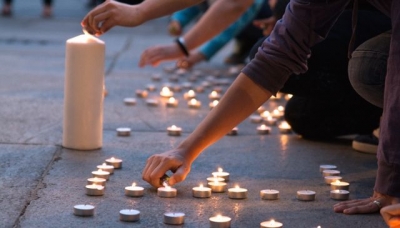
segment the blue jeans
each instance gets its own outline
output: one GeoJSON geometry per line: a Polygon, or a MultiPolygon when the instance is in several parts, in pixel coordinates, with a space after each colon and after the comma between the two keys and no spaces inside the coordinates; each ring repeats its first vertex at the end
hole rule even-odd
{"type": "Polygon", "coordinates": [[[387,68],[387,61],[389,54],[391,35],[391,31],[388,31],[377,36],[367,41],[361,45],[352,53],[352,57],[349,63],[349,78],[352,86],[359,95],[372,104],[378,107],[383,108],[384,89],[385,79],[387,68]]]}

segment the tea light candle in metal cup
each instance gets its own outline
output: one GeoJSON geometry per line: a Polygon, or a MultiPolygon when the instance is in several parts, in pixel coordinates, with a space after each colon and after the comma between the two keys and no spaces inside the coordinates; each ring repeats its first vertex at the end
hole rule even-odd
{"type": "Polygon", "coordinates": [[[233,188],[229,188],[228,191],[228,197],[232,199],[243,199],[247,198],[247,194],[248,190],[244,188],[242,188],[237,185],[233,188]]]}
{"type": "Polygon", "coordinates": [[[167,128],[167,132],[169,136],[180,136],[182,131],[182,128],[175,126],[177,125],[173,125],[167,128]]]}
{"type": "Polygon", "coordinates": [[[94,214],[95,206],[86,204],[82,204],[80,205],[75,205],[74,208],[73,214],[77,216],[87,217],[89,216],[93,216],[94,214]]]}
{"type": "Polygon", "coordinates": [[[230,174],[228,172],[224,172],[222,168],[218,168],[217,172],[213,172],[212,175],[218,177],[224,178],[225,182],[228,182],[230,177],[230,174]]]}
{"type": "Polygon", "coordinates": [[[331,183],[337,180],[341,180],[343,178],[340,176],[325,176],[324,179],[326,184],[330,185],[331,183]]]}
{"type": "Polygon", "coordinates": [[[149,106],[153,107],[158,106],[159,103],[158,100],[149,98],[150,99],[146,99],[146,103],[148,107],[149,106]]]}
{"type": "Polygon", "coordinates": [[[138,89],[137,91],[136,89],[136,96],[140,98],[146,98],[148,95],[148,91],[144,90],[142,90],[138,89]]]}
{"type": "Polygon", "coordinates": [[[120,221],[129,222],[134,222],[140,220],[140,212],[139,210],[129,209],[124,209],[119,211],[119,217],[120,221]]]}
{"type": "Polygon", "coordinates": [[[101,169],[105,171],[110,173],[111,174],[115,173],[114,172],[114,166],[110,165],[106,164],[108,163],[103,163],[102,165],[98,165],[97,168],[97,169],[101,169]]]}
{"type": "Polygon", "coordinates": [[[227,135],[232,136],[234,136],[238,134],[238,127],[234,127],[231,131],[227,133],[227,135]]]}
{"type": "Polygon", "coordinates": [[[208,177],[207,180],[209,182],[215,182],[213,181],[224,182],[225,180],[225,179],[221,177],[217,177],[216,175],[212,177],[208,177]]]}
{"type": "Polygon", "coordinates": [[[209,103],[210,110],[211,109],[212,109],[216,107],[218,105],[219,101],[217,100],[213,100],[213,101],[209,103]]]}
{"type": "Polygon", "coordinates": [[[307,190],[300,190],[298,191],[297,192],[297,199],[301,201],[311,201],[315,200],[316,193],[315,191],[307,190]]]}
{"type": "Polygon", "coordinates": [[[282,228],[283,226],[283,224],[272,219],[271,220],[262,222],[261,224],[260,222],[260,228],[282,228]]]}
{"type": "Polygon", "coordinates": [[[164,222],[165,224],[174,225],[180,225],[184,223],[185,214],[181,212],[166,212],[168,213],[164,213],[164,222]]]}
{"type": "Polygon", "coordinates": [[[254,123],[261,123],[263,119],[260,115],[250,115],[250,117],[249,117],[251,122],[254,123]]]}
{"type": "Polygon", "coordinates": [[[333,170],[337,169],[337,166],[335,165],[323,164],[325,165],[320,165],[320,170],[321,174],[324,170],[333,170]]]}
{"type": "Polygon", "coordinates": [[[92,172],[93,177],[103,178],[104,179],[108,180],[110,175],[110,173],[106,171],[101,170],[103,169],[99,169],[97,170],[92,172]]]}
{"type": "Polygon", "coordinates": [[[277,119],[272,117],[273,116],[269,116],[265,118],[263,118],[263,122],[268,125],[271,126],[275,126],[277,123],[277,119]]]}
{"type": "Polygon", "coordinates": [[[257,110],[257,113],[261,114],[262,113],[267,110],[266,109],[265,107],[261,105],[257,110]]]}
{"type": "Polygon", "coordinates": [[[335,189],[337,190],[331,190],[330,193],[330,198],[336,200],[348,200],[349,198],[349,193],[351,193],[347,190],[335,189]]]}
{"type": "Polygon", "coordinates": [[[91,196],[100,196],[104,195],[104,188],[105,190],[104,186],[100,185],[92,184],[91,185],[87,185],[85,186],[86,190],[86,195],[91,196]]]}
{"type": "Polygon", "coordinates": [[[277,119],[282,119],[284,115],[283,112],[279,111],[278,109],[274,109],[271,113],[271,116],[277,119]]]}
{"type": "Polygon", "coordinates": [[[323,177],[330,176],[338,176],[340,175],[340,171],[338,170],[324,170],[323,173],[322,171],[323,177]]]}
{"type": "Polygon", "coordinates": [[[87,181],[87,185],[91,185],[94,184],[98,185],[105,186],[106,182],[106,179],[102,178],[94,177],[90,178],[88,178],[87,181]]]}
{"type": "Polygon", "coordinates": [[[125,187],[125,194],[126,196],[135,197],[142,197],[144,194],[144,188],[139,186],[136,186],[136,184],[134,181],[131,186],[129,186],[125,187]]]}
{"type": "Polygon", "coordinates": [[[122,164],[123,160],[118,158],[112,157],[111,158],[104,160],[107,162],[105,163],[111,165],[115,168],[113,169],[118,169],[122,168],[122,164]]]}
{"type": "Polygon", "coordinates": [[[117,136],[130,136],[131,132],[131,129],[126,127],[121,127],[116,129],[117,133],[117,136]]]}
{"type": "Polygon", "coordinates": [[[129,98],[124,98],[124,101],[125,105],[136,105],[136,99],[135,98],[127,97],[129,98]]]}
{"type": "Polygon", "coordinates": [[[213,182],[208,182],[208,187],[210,187],[212,192],[217,193],[221,193],[226,191],[226,186],[228,185],[224,182],[215,181],[213,182]]]}
{"type": "Polygon", "coordinates": [[[263,124],[257,127],[257,133],[261,135],[269,134],[271,130],[271,128],[266,126],[266,125],[263,124]]]}
{"type": "Polygon", "coordinates": [[[197,100],[194,98],[193,98],[189,100],[188,104],[189,108],[192,108],[197,109],[201,107],[201,102],[197,100]]]}
{"type": "Polygon", "coordinates": [[[192,99],[196,97],[196,94],[194,90],[189,90],[188,92],[184,93],[184,98],[188,100],[192,99]]]}
{"type": "Polygon", "coordinates": [[[156,86],[153,84],[148,84],[146,87],[147,90],[151,92],[156,90],[156,86]]]}
{"type": "Polygon", "coordinates": [[[208,96],[210,100],[218,100],[222,97],[221,96],[217,91],[213,90],[209,95],[210,96],[208,96]]]}
{"type": "Polygon", "coordinates": [[[164,86],[160,92],[160,96],[163,97],[168,98],[173,97],[174,94],[168,87],[164,86]]]}
{"type": "Polygon", "coordinates": [[[289,100],[294,96],[291,94],[286,94],[284,97],[284,99],[288,101],[289,100]]]}
{"type": "Polygon", "coordinates": [[[207,198],[211,197],[211,188],[205,187],[201,184],[197,187],[192,188],[192,193],[193,197],[200,198],[207,198]]]}
{"type": "Polygon", "coordinates": [[[227,216],[218,215],[210,218],[209,217],[210,224],[210,228],[230,228],[231,218],[227,216]]]}
{"type": "Polygon", "coordinates": [[[349,185],[351,185],[347,182],[345,182],[338,180],[337,180],[331,183],[331,190],[349,190],[349,185]]]}
{"type": "Polygon", "coordinates": [[[261,199],[266,200],[277,200],[279,197],[279,191],[277,190],[270,189],[260,190],[260,195],[261,199]]]}
{"type": "Polygon", "coordinates": [[[288,134],[292,132],[291,126],[285,121],[282,121],[278,126],[280,133],[284,134],[288,134]]]}
{"type": "Polygon", "coordinates": [[[170,97],[167,102],[167,104],[166,102],[167,107],[177,107],[178,105],[178,100],[173,97],[170,97]]]}
{"type": "Polygon", "coordinates": [[[164,187],[159,187],[157,190],[157,194],[159,197],[166,198],[173,198],[177,196],[177,191],[176,189],[171,187],[172,186],[168,186],[164,181],[164,187]]]}

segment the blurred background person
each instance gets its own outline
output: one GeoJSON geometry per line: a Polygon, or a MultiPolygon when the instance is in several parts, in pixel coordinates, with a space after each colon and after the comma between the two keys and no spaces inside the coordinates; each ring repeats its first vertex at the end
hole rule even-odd
{"type": "MultiPolygon", "coordinates": [[[[52,16],[52,0],[43,0],[43,7],[42,16],[46,18],[48,18],[52,16]]],[[[4,0],[2,11],[2,16],[12,16],[12,0],[4,0]]]]}

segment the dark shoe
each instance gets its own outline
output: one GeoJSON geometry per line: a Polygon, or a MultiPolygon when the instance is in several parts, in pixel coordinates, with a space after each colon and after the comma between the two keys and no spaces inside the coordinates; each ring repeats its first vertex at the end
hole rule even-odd
{"type": "Polygon", "coordinates": [[[376,154],[377,152],[379,140],[374,134],[369,134],[371,135],[359,135],[355,137],[352,143],[352,147],[356,150],[363,153],[376,154]]]}

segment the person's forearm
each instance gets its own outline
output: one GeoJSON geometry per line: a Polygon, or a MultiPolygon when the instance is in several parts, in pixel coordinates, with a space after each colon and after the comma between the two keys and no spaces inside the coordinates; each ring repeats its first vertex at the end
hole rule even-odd
{"type": "Polygon", "coordinates": [[[192,163],[200,153],[206,148],[225,135],[247,117],[252,113],[270,97],[271,93],[267,91],[260,86],[256,84],[244,74],[242,72],[228,90],[219,103],[196,128],[193,133],[189,135],[187,139],[180,144],[178,148],[184,148],[184,151],[189,151],[184,156],[192,163]]]}
{"type": "Polygon", "coordinates": [[[184,35],[184,39],[187,47],[190,50],[194,49],[221,32],[236,20],[250,7],[254,0],[219,0],[214,3],[207,11],[199,21],[189,32],[184,35]],[[214,23],[217,21],[219,23],[214,23]]]}

